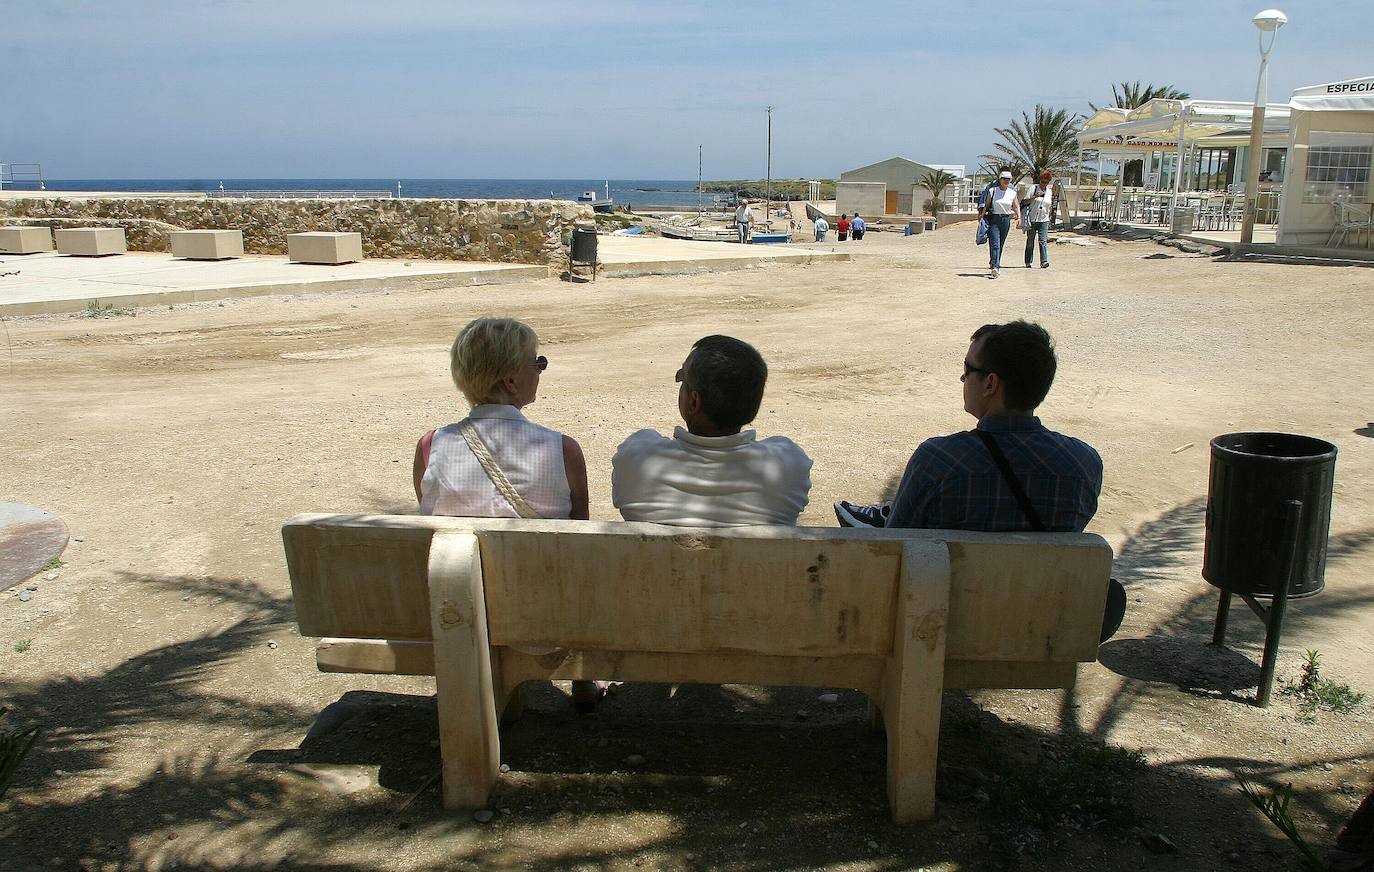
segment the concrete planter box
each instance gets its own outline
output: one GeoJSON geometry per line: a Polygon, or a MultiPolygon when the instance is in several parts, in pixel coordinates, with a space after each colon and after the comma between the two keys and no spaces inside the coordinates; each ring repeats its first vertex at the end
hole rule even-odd
{"type": "Polygon", "coordinates": [[[61,254],[84,256],[105,256],[125,253],[127,249],[124,228],[73,228],[71,229],[56,229],[55,234],[57,251],[61,254]]]}
{"type": "Polygon", "coordinates": [[[242,231],[238,230],[190,230],[171,232],[171,250],[174,257],[198,260],[217,260],[242,256],[244,252],[242,231]]]}
{"type": "Polygon", "coordinates": [[[291,262],[322,264],[339,264],[360,261],[363,257],[361,232],[304,232],[288,235],[288,257],[291,262]]]}
{"type": "Polygon", "coordinates": [[[54,247],[52,233],[48,227],[0,227],[0,253],[13,254],[27,254],[51,251],[54,247]]]}

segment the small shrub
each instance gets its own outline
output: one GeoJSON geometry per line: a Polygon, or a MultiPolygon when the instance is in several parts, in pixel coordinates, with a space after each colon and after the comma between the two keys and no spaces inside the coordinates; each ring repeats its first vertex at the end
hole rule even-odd
{"type": "MultiPolygon", "coordinates": [[[[1292,784],[1284,785],[1279,791],[1266,795],[1262,794],[1238,772],[1234,773],[1247,800],[1269,819],[1294,845],[1301,854],[1304,868],[1312,872],[1323,872],[1326,868],[1312,849],[1308,846],[1298,830],[1289,809],[1292,797],[1292,784]]],[[[1310,650],[1308,654],[1316,654],[1310,650]]]]}
{"type": "Polygon", "coordinates": [[[98,300],[91,300],[87,302],[85,310],[80,314],[84,317],[97,318],[127,316],[135,316],[135,310],[127,308],[117,308],[110,304],[101,305],[98,300]]]}
{"type": "Polygon", "coordinates": [[[64,561],[59,556],[55,556],[50,559],[41,567],[40,572],[46,572],[59,569],[65,565],[64,561]]]}
{"type": "Polygon", "coordinates": [[[1321,654],[1315,650],[1309,649],[1305,651],[1300,676],[1296,682],[1284,681],[1280,693],[1298,698],[1299,719],[1305,723],[1314,723],[1319,709],[1337,713],[1350,713],[1364,701],[1365,695],[1352,690],[1348,685],[1325,678],[1321,675],[1321,654]]]}
{"type": "Polygon", "coordinates": [[[30,648],[32,643],[32,639],[16,640],[13,646],[14,653],[26,653],[30,648]]]}
{"type": "Polygon", "coordinates": [[[0,731],[0,799],[4,796],[19,766],[31,750],[40,730],[37,726],[23,731],[0,731]]]}

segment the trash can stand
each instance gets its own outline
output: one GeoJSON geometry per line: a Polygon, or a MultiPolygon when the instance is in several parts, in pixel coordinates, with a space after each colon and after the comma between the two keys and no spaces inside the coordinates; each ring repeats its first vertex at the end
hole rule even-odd
{"type": "Polygon", "coordinates": [[[1238,593],[1265,626],[1266,632],[1255,706],[1268,707],[1288,600],[1316,595],[1322,589],[1337,447],[1320,439],[1284,433],[1233,433],[1213,438],[1207,509],[1203,577],[1221,590],[1212,643],[1223,646],[1232,596],[1238,593]],[[1273,597],[1268,608],[1259,602],[1258,597],[1273,597]]]}

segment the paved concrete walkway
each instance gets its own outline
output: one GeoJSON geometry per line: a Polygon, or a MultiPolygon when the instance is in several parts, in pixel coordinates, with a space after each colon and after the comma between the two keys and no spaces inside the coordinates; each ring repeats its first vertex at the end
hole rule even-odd
{"type": "MultiPolygon", "coordinates": [[[[136,252],[99,258],[67,256],[49,252],[29,255],[0,255],[0,316],[84,311],[91,303],[127,308],[263,295],[481,285],[540,279],[559,273],[567,264],[553,266],[445,261],[371,259],[337,266],[289,263],[283,255],[248,256],[220,261],[193,261],[173,258],[165,253],[136,252]]],[[[776,264],[798,265],[828,260],[849,261],[849,254],[820,251],[797,245],[748,245],[629,237],[600,236],[597,244],[602,273],[622,275],[665,274],[737,269],[776,264]]]]}
{"type": "Polygon", "coordinates": [[[172,258],[169,254],[137,252],[100,258],[64,256],[50,252],[23,256],[0,254],[0,316],[83,311],[92,300],[122,308],[264,295],[476,285],[546,278],[548,271],[545,266],[441,261],[371,259],[337,266],[290,263],[282,255],[248,256],[220,261],[194,261],[172,258]]]}

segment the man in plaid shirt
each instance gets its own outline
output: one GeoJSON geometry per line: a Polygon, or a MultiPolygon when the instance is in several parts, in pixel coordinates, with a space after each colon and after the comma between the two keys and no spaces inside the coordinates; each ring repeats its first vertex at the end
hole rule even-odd
{"type": "MultiPolygon", "coordinates": [[[[1102,461],[1096,450],[1081,440],[1048,430],[1033,413],[1050,390],[1057,366],[1052,339],[1040,325],[1022,320],[984,326],[973,334],[961,374],[965,410],[979,420],[974,430],[927,439],[911,455],[893,503],[868,507],[839,501],[834,506],[843,526],[974,530],[1082,532],[1095,513],[1103,479],[1102,461]]],[[[1100,640],[1111,638],[1123,619],[1127,598],[1121,583],[1110,579],[1100,640]]]]}
{"type": "Polygon", "coordinates": [[[976,429],[925,440],[912,455],[891,506],[858,506],[842,501],[836,504],[837,516],[847,525],[1002,531],[1082,531],[1095,513],[1103,479],[1103,465],[1097,451],[1083,441],[1047,429],[1033,413],[1049,391],[1056,371],[1056,358],[1050,335],[1038,324],[1022,321],[981,326],[973,335],[961,375],[965,410],[979,420],[976,429]],[[987,439],[1001,451],[1036,517],[1029,516],[1001,471],[987,439]]]}

